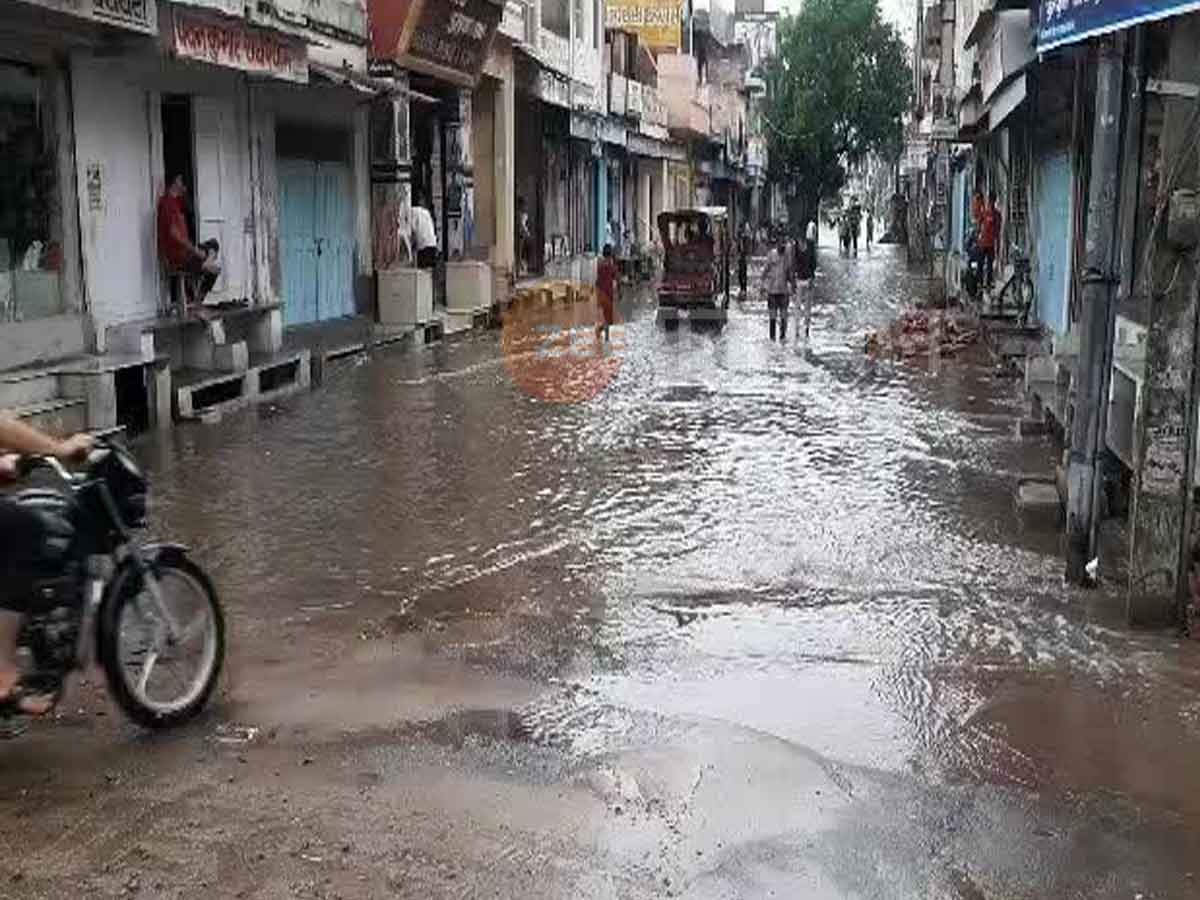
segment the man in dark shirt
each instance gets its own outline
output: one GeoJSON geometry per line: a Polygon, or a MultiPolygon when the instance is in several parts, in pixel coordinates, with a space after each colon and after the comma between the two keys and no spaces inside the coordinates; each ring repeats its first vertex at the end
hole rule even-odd
{"type": "Polygon", "coordinates": [[[220,271],[215,258],[220,249],[216,241],[208,241],[202,246],[194,245],[189,234],[184,205],[187,189],[182,175],[175,175],[158,203],[157,212],[158,253],[170,277],[190,276],[185,281],[191,303],[201,304],[215,283],[220,271]]]}

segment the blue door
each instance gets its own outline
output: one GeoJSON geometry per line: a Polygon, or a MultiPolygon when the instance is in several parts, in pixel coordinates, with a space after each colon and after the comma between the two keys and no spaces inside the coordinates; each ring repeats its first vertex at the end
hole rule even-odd
{"type": "Polygon", "coordinates": [[[353,283],[355,240],[350,168],[346,164],[321,162],[315,168],[316,216],[315,230],[318,258],[318,318],[325,319],[353,315],[355,311],[353,283]]]}
{"type": "Polygon", "coordinates": [[[292,325],[315,321],[317,317],[317,256],[314,238],[316,229],[316,194],[314,174],[315,164],[309,161],[293,160],[280,160],[278,170],[280,197],[280,230],[283,310],[285,324],[292,325]]]}
{"type": "Polygon", "coordinates": [[[1039,160],[1036,167],[1037,183],[1035,246],[1032,255],[1034,268],[1035,310],[1038,319],[1046,326],[1062,336],[1068,330],[1068,289],[1069,285],[1072,188],[1070,153],[1063,152],[1039,160]]]}
{"type": "Polygon", "coordinates": [[[348,166],[341,163],[280,159],[279,169],[283,303],[285,324],[294,325],[351,315],[355,312],[353,282],[355,246],[351,172],[348,166]]]}

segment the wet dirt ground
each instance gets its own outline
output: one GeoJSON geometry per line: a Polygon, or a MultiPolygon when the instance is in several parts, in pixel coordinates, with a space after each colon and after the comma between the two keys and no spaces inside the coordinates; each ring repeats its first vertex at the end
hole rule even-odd
{"type": "Polygon", "coordinates": [[[1172,634],[1127,632],[1116,596],[1065,588],[1055,529],[1021,522],[1012,500],[1018,474],[1049,471],[1057,451],[1050,438],[1018,438],[1019,387],[981,359],[897,364],[863,357],[860,337],[926,291],[889,247],[847,261],[826,250],[816,287],[811,341],[768,342],[765,304],[735,302],[723,333],[661,330],[645,298],[624,301],[617,377],[595,401],[565,406],[540,402],[513,386],[497,334],[341,365],[317,392],[138,445],[156,487],[155,532],[189,543],[215,577],[229,610],[228,672],[211,715],[178,733],[150,736],[123,722],[93,674],[57,716],[0,747],[0,897],[445,898],[1183,898],[1200,896],[1200,657],[1172,634]]]}

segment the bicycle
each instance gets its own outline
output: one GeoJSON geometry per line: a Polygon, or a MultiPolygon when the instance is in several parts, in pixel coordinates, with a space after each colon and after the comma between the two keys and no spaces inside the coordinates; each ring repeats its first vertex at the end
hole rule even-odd
{"type": "Polygon", "coordinates": [[[1027,325],[1035,298],[1035,291],[1031,273],[1031,262],[1020,246],[1013,244],[1011,248],[1012,252],[1013,272],[992,299],[993,311],[998,315],[1003,314],[1007,298],[1011,294],[1019,325],[1023,327],[1027,325]]]}

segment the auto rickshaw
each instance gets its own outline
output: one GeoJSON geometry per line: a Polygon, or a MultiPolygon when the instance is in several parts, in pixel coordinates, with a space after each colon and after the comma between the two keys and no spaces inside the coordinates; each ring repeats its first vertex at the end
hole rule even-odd
{"type": "Polygon", "coordinates": [[[724,207],[699,207],[662,213],[656,218],[664,252],[662,277],[658,289],[658,320],[669,327],[683,320],[721,325],[726,321],[730,295],[730,256],[732,249],[728,212],[724,207]]]}

